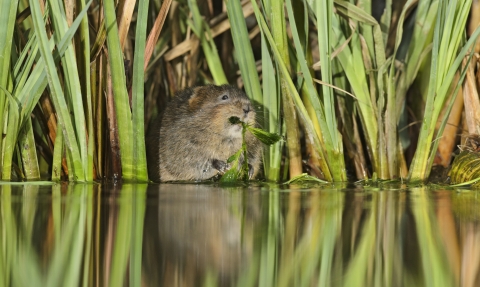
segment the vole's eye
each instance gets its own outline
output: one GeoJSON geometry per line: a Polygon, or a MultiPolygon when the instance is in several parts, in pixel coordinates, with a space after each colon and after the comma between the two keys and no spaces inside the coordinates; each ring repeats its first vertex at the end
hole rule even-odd
{"type": "Polygon", "coordinates": [[[220,98],[223,100],[227,100],[229,98],[228,95],[224,95],[220,98]]]}

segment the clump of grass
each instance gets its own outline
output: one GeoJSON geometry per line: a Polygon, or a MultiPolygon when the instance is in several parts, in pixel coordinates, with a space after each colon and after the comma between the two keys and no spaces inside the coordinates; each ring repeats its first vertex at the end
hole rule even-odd
{"type": "Polygon", "coordinates": [[[233,125],[242,125],[242,147],[233,155],[228,158],[227,163],[230,164],[230,169],[225,172],[221,177],[220,182],[224,183],[228,183],[235,182],[239,180],[247,181],[249,177],[248,153],[245,135],[247,131],[249,132],[264,144],[268,146],[272,145],[281,140],[281,136],[280,135],[267,132],[259,128],[252,127],[251,125],[242,121],[237,117],[234,116],[229,118],[229,122],[233,125]]]}

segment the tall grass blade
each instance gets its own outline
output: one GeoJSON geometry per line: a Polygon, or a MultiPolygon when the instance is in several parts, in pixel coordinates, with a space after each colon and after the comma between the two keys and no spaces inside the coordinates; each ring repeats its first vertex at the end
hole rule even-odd
{"type": "Polygon", "coordinates": [[[228,83],[227,79],[222,66],[218,52],[211,33],[209,27],[201,15],[198,7],[197,0],[188,0],[188,4],[193,18],[193,24],[191,21],[190,24],[192,29],[196,35],[200,40],[205,57],[208,64],[209,69],[213,77],[215,84],[219,85],[228,83]]]}
{"type": "Polygon", "coordinates": [[[20,132],[18,143],[20,150],[22,158],[23,168],[25,179],[30,180],[40,180],[40,172],[37,157],[35,141],[33,134],[32,122],[30,118],[28,118],[24,126],[20,132]]]}
{"type": "Polygon", "coordinates": [[[51,173],[52,177],[51,181],[60,181],[61,177],[62,167],[62,158],[64,150],[64,145],[63,134],[62,130],[63,128],[61,123],[58,123],[57,128],[55,141],[53,157],[52,164],[52,168],[51,173]]]}
{"type": "MultiPolygon", "coordinates": [[[[13,36],[17,8],[19,1],[17,0],[0,0],[0,23],[4,23],[0,27],[0,87],[7,89],[8,82],[11,75],[10,70],[11,57],[13,36]]],[[[5,113],[7,105],[7,97],[3,90],[0,90],[0,123],[6,123],[5,113]]],[[[0,137],[0,150],[2,151],[0,157],[0,175],[5,174],[3,167],[4,158],[3,147],[3,137],[0,137]]],[[[4,124],[0,125],[0,130],[4,133],[4,124]]]]}
{"type": "MultiPolygon", "coordinates": [[[[318,136],[323,136],[323,143],[325,147],[322,151],[320,160],[325,161],[331,172],[335,181],[342,181],[346,180],[345,166],[343,156],[343,148],[340,135],[337,128],[335,112],[335,106],[332,88],[326,85],[322,85],[324,103],[320,102],[318,94],[314,86],[313,81],[306,59],[306,54],[303,50],[295,20],[291,0],[287,0],[287,11],[289,16],[294,42],[296,47],[298,61],[300,65],[305,86],[307,86],[309,103],[312,104],[316,117],[322,131],[318,136]]],[[[320,54],[322,66],[322,81],[328,84],[332,84],[332,71],[330,63],[330,31],[326,31],[332,25],[329,23],[316,23],[321,27],[319,30],[319,39],[323,38],[319,43],[320,54]]],[[[333,2],[329,4],[319,2],[317,8],[319,13],[328,13],[332,8],[333,2]],[[326,5],[329,7],[322,7],[326,5]]],[[[323,14],[320,18],[327,21],[331,17],[323,14]]]]}
{"type": "Polygon", "coordinates": [[[15,98],[10,94],[7,90],[0,87],[0,91],[4,92],[4,94],[8,100],[8,112],[9,110],[8,117],[6,133],[3,150],[2,151],[4,161],[3,162],[1,178],[5,180],[11,180],[12,159],[13,160],[14,149],[16,145],[17,137],[17,132],[20,126],[19,121],[19,105],[15,98]]]}
{"type": "Polygon", "coordinates": [[[231,32],[235,49],[236,58],[238,62],[247,95],[254,101],[257,112],[263,103],[262,91],[261,88],[251,44],[249,38],[244,16],[243,15],[242,7],[239,0],[226,0],[226,6],[231,28],[231,32]]]}
{"type": "MultiPolygon", "coordinates": [[[[265,37],[262,33],[261,38],[262,60],[263,95],[263,121],[264,127],[270,132],[280,134],[280,130],[282,121],[280,117],[280,101],[274,67],[266,41],[265,37]]],[[[280,180],[280,173],[281,157],[283,145],[283,142],[277,142],[277,143],[264,149],[264,163],[265,177],[271,181],[276,181],[280,180]]]]}
{"type": "Polygon", "coordinates": [[[133,152],[132,117],[129,102],[128,94],[126,88],[125,74],[123,54],[120,44],[114,4],[112,0],[105,0],[103,3],[105,22],[105,28],[107,32],[107,36],[108,56],[114,97],[115,111],[117,122],[117,128],[121,155],[122,177],[125,179],[134,179],[133,152]]]}
{"type": "MultiPolygon", "coordinates": [[[[80,14],[77,18],[82,19],[76,39],[77,61],[79,68],[79,74],[81,86],[81,93],[85,99],[87,128],[87,158],[86,175],[85,179],[89,182],[93,181],[94,177],[94,157],[95,151],[93,121],[93,106],[91,82],[90,55],[89,21],[87,17],[80,17],[80,14]]],[[[85,3],[85,0],[79,0],[78,3],[79,7],[82,11],[90,6],[91,2],[85,3]]]]}
{"type": "MultiPolygon", "coordinates": [[[[283,78],[284,79],[293,101],[298,112],[299,118],[302,122],[305,128],[306,136],[310,137],[314,143],[317,150],[321,155],[321,147],[320,142],[317,136],[312,122],[299,95],[291,78],[288,70],[280,53],[275,45],[275,42],[263,17],[255,1],[252,0],[252,5],[254,9],[256,17],[261,29],[269,43],[278,66],[283,78]]],[[[330,170],[326,164],[322,164],[320,167],[325,176],[325,179],[329,181],[333,180],[330,170]]]]}
{"type": "MultiPolygon", "coordinates": [[[[62,66],[65,78],[64,81],[65,88],[64,92],[72,109],[74,121],[73,120],[79,150],[84,173],[81,179],[85,180],[87,176],[86,173],[89,165],[87,151],[87,127],[83,102],[82,97],[82,90],[80,84],[76,58],[73,45],[68,45],[62,58],[62,66]]],[[[57,43],[61,41],[62,38],[68,30],[68,25],[63,5],[59,5],[59,2],[55,0],[49,0],[50,10],[50,18],[55,29],[54,38],[57,43]]]]}
{"type": "Polygon", "coordinates": [[[145,56],[146,34],[146,28],[148,16],[148,1],[142,0],[139,3],[137,18],[136,33],[133,73],[132,102],[132,117],[133,139],[133,153],[134,175],[135,179],[142,181],[148,181],[146,158],[144,126],[144,68],[145,56]]]}
{"type": "Polygon", "coordinates": [[[46,65],[47,76],[53,101],[56,109],[59,122],[64,125],[65,141],[67,149],[67,157],[71,158],[73,166],[73,170],[68,171],[74,175],[76,180],[82,181],[85,177],[84,168],[82,164],[81,155],[78,146],[77,140],[74,133],[74,129],[72,124],[65,99],[57,73],[55,63],[49,47],[44,23],[42,19],[39,3],[34,0],[29,1],[36,35],[40,43],[40,51],[43,59],[46,65]]]}
{"type": "MultiPolygon", "coordinates": [[[[299,125],[297,117],[297,112],[294,107],[291,92],[287,87],[286,80],[282,77],[280,73],[277,73],[278,81],[280,83],[280,87],[279,91],[281,96],[282,104],[282,109],[285,122],[288,163],[289,173],[290,177],[299,176],[302,172],[302,166],[300,140],[299,125]]],[[[290,57],[288,47],[285,13],[284,12],[284,0],[280,1],[270,1],[270,10],[265,11],[270,17],[270,29],[274,40],[269,45],[275,45],[286,69],[289,77],[292,71],[290,57]]]]}

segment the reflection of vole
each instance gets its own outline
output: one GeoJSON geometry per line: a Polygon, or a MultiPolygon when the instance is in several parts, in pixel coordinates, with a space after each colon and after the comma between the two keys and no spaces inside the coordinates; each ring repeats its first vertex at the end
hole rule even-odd
{"type": "MultiPolygon", "coordinates": [[[[240,124],[232,125],[228,119],[232,117],[238,117],[241,121],[255,125],[255,111],[247,96],[237,88],[227,85],[221,86],[207,85],[187,89],[177,94],[169,104],[160,120],[150,126],[147,147],[148,170],[150,179],[155,181],[206,180],[228,169],[227,159],[240,149],[242,145],[242,128],[240,124]]],[[[256,176],[260,168],[261,152],[261,143],[247,131],[246,139],[248,154],[249,174],[251,178],[256,176]]]]}

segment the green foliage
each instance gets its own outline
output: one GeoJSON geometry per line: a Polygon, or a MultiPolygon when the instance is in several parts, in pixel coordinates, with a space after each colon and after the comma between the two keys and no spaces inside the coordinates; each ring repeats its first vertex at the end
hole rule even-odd
{"type": "MultiPolygon", "coordinates": [[[[430,74],[424,119],[420,132],[418,146],[409,171],[409,179],[413,181],[423,181],[427,179],[430,172],[433,161],[438,145],[438,141],[434,141],[435,127],[443,107],[447,106],[449,111],[454,103],[451,96],[449,101],[451,84],[456,73],[465,56],[480,34],[478,27],[463,47],[461,45],[464,41],[464,33],[461,32],[467,20],[469,10],[471,5],[471,1],[441,1],[439,8],[440,12],[436,20],[431,60],[430,74]]],[[[445,125],[447,117],[444,115],[443,123],[437,132],[437,136],[441,134],[445,125]]],[[[456,88],[463,82],[463,78],[456,83],[456,88]]]]}
{"type": "MultiPolygon", "coordinates": [[[[407,0],[402,8],[391,0],[385,0],[385,9],[378,21],[372,16],[372,1],[349,1],[339,0],[317,1],[268,0],[256,1],[225,0],[227,20],[205,2],[190,0],[163,7],[159,0],[152,3],[121,0],[116,8],[114,1],[77,1],[71,11],[67,2],[13,1],[3,0],[0,17],[6,23],[0,27],[0,120],[3,135],[0,139],[0,175],[2,180],[38,180],[48,174],[54,182],[64,179],[89,182],[104,177],[147,182],[145,134],[145,122],[156,113],[157,101],[163,103],[169,95],[190,85],[213,82],[219,84],[236,82],[243,86],[255,109],[261,129],[241,123],[247,130],[268,146],[264,151],[263,169],[268,180],[282,181],[290,175],[302,174],[307,164],[310,174],[331,181],[346,181],[346,170],[355,168],[358,177],[365,178],[372,174],[381,179],[395,179],[406,175],[404,148],[410,144],[409,134],[399,134],[397,127],[408,111],[407,92],[417,82],[428,87],[419,142],[407,177],[412,181],[424,180],[428,177],[443,129],[453,102],[453,96],[465,78],[466,69],[461,70],[459,81],[452,80],[480,32],[476,30],[468,40],[464,33],[472,1],[407,0]],[[127,6],[136,11],[130,35],[125,36],[128,44],[121,44],[117,19],[122,19],[127,6]],[[164,28],[157,26],[162,15],[169,18],[164,28]],[[427,71],[429,79],[427,85],[418,74],[427,71]],[[153,60],[146,59],[145,50],[153,52],[153,60]],[[147,32],[150,40],[160,37],[158,43],[147,42],[147,32]],[[256,23],[244,19],[253,13],[256,23]],[[388,33],[394,30],[393,19],[397,19],[394,37],[388,33]],[[345,160],[354,161],[353,167],[346,165],[345,160]]],[[[246,148],[230,161],[240,173],[223,175],[225,179],[249,177],[246,148]]]]}
{"type": "Polygon", "coordinates": [[[240,179],[247,181],[249,173],[247,150],[247,146],[245,136],[246,131],[251,133],[265,145],[272,145],[281,140],[281,136],[276,134],[269,133],[259,128],[255,128],[248,124],[242,121],[237,117],[229,117],[229,122],[233,125],[242,124],[242,147],[233,155],[228,158],[227,163],[230,164],[229,169],[221,176],[220,182],[225,183],[230,183],[238,181],[240,179]]]}

